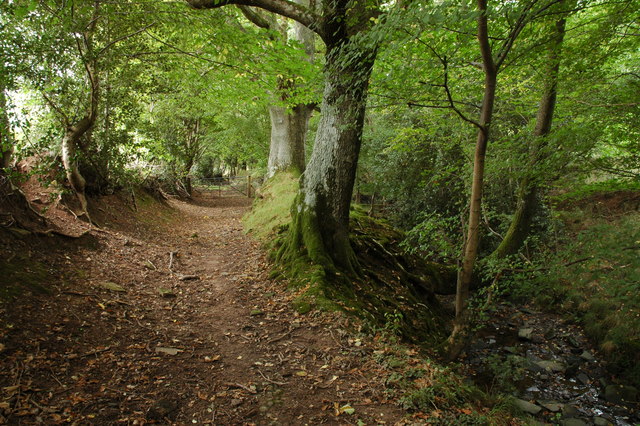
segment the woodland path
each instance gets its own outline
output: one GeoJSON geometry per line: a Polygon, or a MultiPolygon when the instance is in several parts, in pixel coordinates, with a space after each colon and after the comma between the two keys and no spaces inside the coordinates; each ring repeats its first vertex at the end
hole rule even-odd
{"type": "Polygon", "coordinates": [[[14,245],[51,270],[53,294],[24,297],[11,306],[2,306],[3,321],[0,338],[4,346],[0,364],[0,381],[5,421],[14,424],[73,422],[84,424],[282,424],[372,424],[397,423],[407,414],[385,398],[377,364],[367,355],[376,350],[374,342],[349,336],[344,318],[338,314],[314,313],[299,315],[289,307],[293,293],[283,291],[283,284],[267,279],[269,267],[257,242],[243,233],[240,219],[251,203],[247,198],[223,192],[222,197],[206,192],[190,202],[171,201],[169,208],[139,201],[138,221],[123,219],[133,214],[116,201],[101,206],[103,231],[93,231],[81,239],[53,246],[46,240],[14,245]],[[338,409],[350,405],[356,411],[351,415],[338,409]],[[177,253],[169,270],[170,252],[177,253]],[[45,258],[38,258],[36,252],[48,252],[45,258]]]}

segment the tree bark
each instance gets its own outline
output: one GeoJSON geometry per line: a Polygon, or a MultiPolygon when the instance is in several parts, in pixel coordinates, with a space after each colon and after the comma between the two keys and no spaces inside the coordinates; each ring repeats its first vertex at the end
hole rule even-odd
{"type": "Polygon", "coordinates": [[[447,350],[450,360],[458,357],[464,346],[468,329],[468,305],[469,291],[473,277],[473,271],[477,256],[480,238],[479,227],[481,215],[481,209],[486,152],[490,134],[490,127],[494,109],[494,105],[497,82],[497,69],[489,43],[487,11],[487,0],[477,0],[477,6],[480,13],[478,20],[478,38],[485,76],[483,100],[479,120],[476,124],[479,129],[477,135],[474,157],[474,163],[467,229],[463,252],[462,264],[458,274],[456,289],[454,328],[449,338],[447,350]]]}
{"type": "Polygon", "coordinates": [[[298,257],[302,248],[312,261],[324,267],[327,272],[334,273],[340,270],[356,276],[359,269],[349,239],[349,211],[359,154],[369,78],[376,53],[375,47],[362,45],[357,42],[341,39],[336,44],[327,46],[325,73],[325,84],[321,109],[322,113],[312,154],[306,170],[301,179],[301,189],[292,209],[293,219],[288,240],[281,250],[280,256],[298,257]]]}
{"type": "Polygon", "coordinates": [[[97,59],[93,50],[93,37],[98,23],[100,2],[95,0],[92,16],[81,39],[76,39],[79,53],[84,66],[89,86],[89,90],[85,117],[71,126],[65,116],[64,120],[66,125],[65,133],[62,142],[62,160],[68,181],[75,192],[80,203],[82,212],[91,223],[85,191],[86,181],[79,171],[76,158],[81,139],[94,125],[97,119],[99,102],[100,88],[97,59]]]}
{"type": "Polygon", "coordinates": [[[65,132],[62,142],[62,160],[66,176],[80,203],[82,213],[91,221],[88,211],[88,205],[85,193],[86,181],[80,172],[78,168],[76,156],[79,143],[82,136],[93,126],[95,119],[86,117],[73,126],[69,127],[65,132]]]}
{"type": "Polygon", "coordinates": [[[0,87],[0,166],[0,175],[4,174],[4,170],[10,167],[14,146],[14,142],[11,128],[8,113],[7,114],[8,105],[4,87],[0,87]]]}
{"type": "Polygon", "coordinates": [[[517,253],[520,249],[529,235],[532,222],[540,203],[538,195],[539,191],[538,180],[531,174],[542,159],[541,152],[546,144],[545,138],[550,132],[556,105],[558,77],[560,66],[561,52],[567,20],[563,17],[555,23],[553,39],[549,49],[549,58],[547,64],[547,71],[545,75],[544,87],[536,119],[536,124],[533,134],[534,138],[530,149],[526,175],[520,181],[515,211],[508,230],[503,240],[494,252],[493,257],[500,259],[517,253]]]}
{"type": "Polygon", "coordinates": [[[305,143],[308,125],[312,110],[309,106],[301,104],[292,109],[294,110],[288,111],[285,107],[273,105],[269,107],[269,111],[271,122],[271,137],[267,176],[268,178],[272,177],[276,172],[290,168],[295,170],[299,173],[304,172],[305,166],[305,143]]]}

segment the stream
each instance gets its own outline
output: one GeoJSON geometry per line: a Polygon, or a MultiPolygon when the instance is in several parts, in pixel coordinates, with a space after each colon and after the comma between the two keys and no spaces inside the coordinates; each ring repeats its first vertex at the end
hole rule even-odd
{"type": "Polygon", "coordinates": [[[500,391],[513,394],[518,407],[539,422],[571,426],[595,425],[599,426],[614,425],[623,426],[640,424],[640,416],[638,412],[638,392],[636,388],[617,383],[607,371],[606,366],[578,326],[571,324],[557,316],[525,308],[518,308],[502,303],[490,316],[485,327],[479,333],[463,361],[467,375],[481,388],[490,392],[500,391]]]}

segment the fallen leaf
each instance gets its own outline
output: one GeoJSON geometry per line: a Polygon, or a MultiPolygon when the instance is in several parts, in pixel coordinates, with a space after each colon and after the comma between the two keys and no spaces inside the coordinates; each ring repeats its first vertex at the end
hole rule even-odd
{"type": "Polygon", "coordinates": [[[165,353],[169,355],[175,355],[181,352],[183,352],[183,350],[175,348],[167,347],[156,347],[155,350],[156,353],[165,353]]]}

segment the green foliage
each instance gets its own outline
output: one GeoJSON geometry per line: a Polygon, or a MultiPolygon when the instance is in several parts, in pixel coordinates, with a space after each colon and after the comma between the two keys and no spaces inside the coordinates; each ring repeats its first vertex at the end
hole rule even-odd
{"type": "Polygon", "coordinates": [[[544,254],[536,265],[529,268],[529,280],[516,283],[514,289],[517,296],[528,298],[533,297],[540,305],[555,309],[559,308],[580,322],[589,336],[597,342],[614,370],[636,385],[640,384],[640,372],[638,356],[640,352],[640,300],[636,297],[640,289],[640,230],[637,226],[640,216],[634,213],[609,222],[602,220],[578,232],[576,236],[569,235],[555,249],[544,254]]]}
{"type": "Polygon", "coordinates": [[[575,185],[568,191],[553,197],[553,203],[558,204],[585,199],[595,195],[610,193],[620,191],[640,191],[640,180],[636,181],[627,179],[608,179],[610,180],[599,181],[591,183],[584,183],[575,185]]]}

